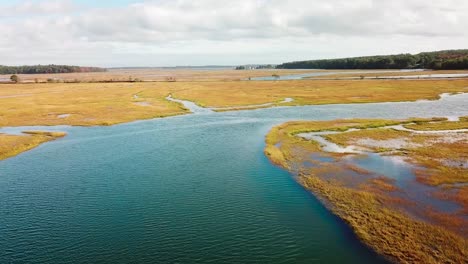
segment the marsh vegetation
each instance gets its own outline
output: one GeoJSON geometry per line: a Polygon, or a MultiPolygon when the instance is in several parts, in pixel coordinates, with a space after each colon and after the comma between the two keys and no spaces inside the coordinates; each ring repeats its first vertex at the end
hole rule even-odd
{"type": "MultiPolygon", "coordinates": [[[[468,234],[466,217],[468,206],[466,198],[468,178],[468,168],[463,164],[468,158],[468,136],[467,132],[441,133],[414,133],[384,127],[399,125],[420,128],[431,131],[437,128],[447,128],[447,121],[439,118],[429,119],[389,120],[370,120],[360,119],[325,121],[307,121],[289,122],[273,128],[267,136],[265,152],[271,161],[295,173],[299,182],[316,195],[337,215],[350,225],[359,238],[378,252],[397,262],[446,263],[460,263],[466,259],[466,241],[468,234]],[[361,149],[363,154],[325,152],[319,142],[300,137],[297,134],[332,130],[338,133],[322,133],[326,139],[344,147],[352,145],[361,149]],[[387,157],[398,157],[397,165],[393,165],[387,157]],[[382,164],[376,166],[371,164],[376,161],[385,163],[388,169],[382,164]],[[393,174],[394,170],[400,171],[397,175],[393,174]],[[399,144],[389,144],[391,140],[399,144]]],[[[467,128],[466,118],[461,118],[452,128],[467,128]]]]}
{"type": "Polygon", "coordinates": [[[63,132],[32,131],[24,131],[22,135],[14,135],[4,134],[0,133],[0,160],[12,157],[21,153],[32,149],[38,146],[43,143],[57,139],[65,136],[67,134],[63,132]]]}

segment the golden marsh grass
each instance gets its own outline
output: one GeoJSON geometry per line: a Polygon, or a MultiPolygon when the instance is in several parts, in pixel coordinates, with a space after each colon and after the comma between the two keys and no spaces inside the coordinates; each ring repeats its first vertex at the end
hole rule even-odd
{"type": "Polygon", "coordinates": [[[27,151],[36,147],[43,143],[62,137],[67,134],[63,132],[56,132],[34,131],[25,131],[25,135],[16,135],[0,134],[0,160],[6,159],[17,155],[23,152],[27,151]]]}

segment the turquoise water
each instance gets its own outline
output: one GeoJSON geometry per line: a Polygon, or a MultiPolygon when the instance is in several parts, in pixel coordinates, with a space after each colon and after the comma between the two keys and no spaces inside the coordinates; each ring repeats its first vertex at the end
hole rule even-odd
{"type": "Polygon", "coordinates": [[[433,102],[287,107],[247,111],[199,114],[136,122],[109,127],[63,127],[59,129],[69,131],[68,136],[12,158],[0,162],[0,263],[222,263],[378,263],[383,261],[357,241],[348,227],[330,213],[309,193],[296,183],[289,173],[270,164],[263,154],[264,136],[272,126],[288,120],[307,119],[319,120],[352,117],[376,117],[445,116],[468,115],[467,95],[460,95],[433,102]]]}

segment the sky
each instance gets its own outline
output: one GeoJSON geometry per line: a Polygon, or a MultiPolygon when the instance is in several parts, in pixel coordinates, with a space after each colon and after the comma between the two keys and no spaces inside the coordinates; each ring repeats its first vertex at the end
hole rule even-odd
{"type": "Polygon", "coordinates": [[[468,0],[243,0],[41,0],[0,0],[0,65],[63,64],[109,67],[144,66],[231,65],[254,64],[275,64],[289,61],[371,55],[377,55],[468,48],[468,0]]]}

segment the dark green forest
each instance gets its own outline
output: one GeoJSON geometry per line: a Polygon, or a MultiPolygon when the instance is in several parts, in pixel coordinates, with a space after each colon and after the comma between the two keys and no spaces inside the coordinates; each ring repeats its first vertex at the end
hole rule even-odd
{"type": "Polygon", "coordinates": [[[413,55],[411,54],[386,55],[382,56],[372,56],[347,58],[333,59],[329,59],[302,61],[284,63],[276,67],[279,69],[424,69],[445,70],[468,69],[468,49],[462,50],[450,50],[430,52],[425,52],[413,55]]]}
{"type": "Polygon", "coordinates": [[[59,73],[64,73],[87,72],[103,72],[107,70],[103,68],[93,67],[85,67],[65,65],[44,65],[22,66],[4,66],[0,65],[0,74],[36,74],[59,73]]]}

